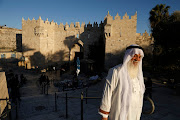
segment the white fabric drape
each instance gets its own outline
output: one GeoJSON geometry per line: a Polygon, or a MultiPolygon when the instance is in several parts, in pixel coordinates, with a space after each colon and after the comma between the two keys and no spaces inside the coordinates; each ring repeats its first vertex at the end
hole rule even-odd
{"type": "MultiPolygon", "coordinates": [[[[100,104],[100,109],[107,112],[110,112],[109,117],[110,120],[127,120],[127,117],[129,113],[130,104],[132,101],[132,83],[127,71],[127,65],[128,61],[132,59],[132,58],[135,54],[139,54],[141,55],[141,59],[139,65],[139,70],[137,78],[139,81],[139,89],[140,87],[139,97],[140,109],[142,109],[143,97],[144,91],[145,91],[143,75],[142,70],[142,59],[144,55],[143,51],[141,49],[137,48],[134,48],[126,50],[123,62],[123,64],[118,65],[110,69],[106,78],[106,82],[104,87],[104,91],[102,97],[101,106],[100,104]]],[[[134,46],[138,46],[136,45],[131,45],[134,46]]]]}
{"type": "Polygon", "coordinates": [[[131,80],[132,86],[132,92],[131,101],[129,107],[129,111],[127,116],[127,120],[139,120],[140,118],[142,108],[141,107],[140,100],[141,102],[140,97],[141,99],[140,91],[140,87],[139,80],[136,78],[135,78],[131,80]]]}

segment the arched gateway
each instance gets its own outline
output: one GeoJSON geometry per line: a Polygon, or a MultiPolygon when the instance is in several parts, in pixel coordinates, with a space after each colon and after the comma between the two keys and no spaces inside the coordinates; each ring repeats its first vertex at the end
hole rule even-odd
{"type": "Polygon", "coordinates": [[[76,60],[77,56],[78,57],[81,59],[85,58],[84,57],[84,46],[83,48],[84,44],[80,39],[78,42],[74,44],[71,48],[70,57],[71,62],[72,61],[76,60]]]}

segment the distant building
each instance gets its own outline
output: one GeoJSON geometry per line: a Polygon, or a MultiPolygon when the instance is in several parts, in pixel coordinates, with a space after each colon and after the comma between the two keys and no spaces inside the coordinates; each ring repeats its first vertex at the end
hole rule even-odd
{"type": "Polygon", "coordinates": [[[0,26],[0,58],[3,59],[7,59],[16,58],[18,59],[22,57],[22,30],[17,29],[13,28],[9,28],[5,26],[0,26]]]}

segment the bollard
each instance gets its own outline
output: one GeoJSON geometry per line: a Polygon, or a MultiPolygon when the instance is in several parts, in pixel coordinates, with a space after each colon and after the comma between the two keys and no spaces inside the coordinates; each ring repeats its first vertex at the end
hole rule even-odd
{"type": "Polygon", "coordinates": [[[87,105],[87,100],[88,92],[88,88],[86,88],[86,103],[87,105]]]}
{"type": "Polygon", "coordinates": [[[56,97],[57,99],[56,91],[55,94],[55,112],[57,112],[57,104],[56,97]]]}
{"type": "Polygon", "coordinates": [[[68,104],[67,93],[66,94],[66,118],[68,118],[68,104]]]}
{"type": "Polygon", "coordinates": [[[48,83],[47,85],[47,96],[48,94],[48,83]]]}
{"type": "Polygon", "coordinates": [[[44,95],[45,93],[45,82],[44,84],[44,95]]]}
{"type": "Polygon", "coordinates": [[[42,94],[44,94],[44,83],[42,83],[42,94]]]}
{"type": "Polygon", "coordinates": [[[81,94],[81,120],[83,120],[83,91],[81,94]]]}
{"type": "Polygon", "coordinates": [[[43,82],[41,85],[42,89],[42,93],[43,95],[43,90],[44,90],[43,86],[43,82]]]}
{"type": "Polygon", "coordinates": [[[7,106],[6,109],[7,119],[8,117],[8,104],[7,100],[8,100],[6,96],[6,102],[7,106]]]}
{"type": "Polygon", "coordinates": [[[18,104],[16,100],[15,104],[16,102],[15,106],[16,104],[16,120],[18,119],[18,113],[17,106],[18,104]]]}

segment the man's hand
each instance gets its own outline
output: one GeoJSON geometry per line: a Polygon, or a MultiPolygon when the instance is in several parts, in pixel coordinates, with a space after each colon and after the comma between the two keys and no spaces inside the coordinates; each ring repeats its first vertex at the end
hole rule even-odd
{"type": "Polygon", "coordinates": [[[108,118],[106,118],[102,117],[102,120],[108,120],[108,118]]]}

